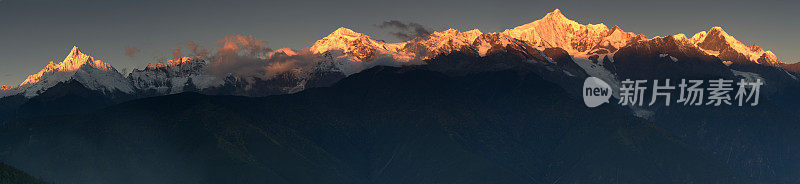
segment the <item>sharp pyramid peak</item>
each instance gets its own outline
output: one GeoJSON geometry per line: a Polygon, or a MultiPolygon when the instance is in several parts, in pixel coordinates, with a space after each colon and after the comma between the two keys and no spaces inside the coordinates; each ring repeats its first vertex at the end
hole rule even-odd
{"type": "Polygon", "coordinates": [[[80,50],[77,46],[73,46],[69,53],[63,61],[59,63],[55,63],[51,61],[41,70],[38,73],[30,75],[20,85],[20,86],[28,84],[37,83],[45,74],[53,72],[68,72],[75,71],[79,69],[85,65],[98,69],[106,71],[112,71],[113,69],[110,65],[99,60],[95,60],[93,57],[83,53],[80,50]]]}
{"type": "Polygon", "coordinates": [[[563,15],[560,9],[557,8],[555,9],[547,14],[547,15],[552,16],[563,16],[563,15]]]}
{"type": "Polygon", "coordinates": [[[743,43],[735,38],[724,30],[721,26],[714,26],[708,30],[708,32],[703,31],[697,34],[693,39],[698,44],[705,44],[699,46],[703,47],[705,45],[704,49],[706,49],[720,52],[727,47],[714,47],[709,45],[719,44],[723,43],[737,52],[747,57],[751,61],[758,63],[761,57],[766,54],[768,60],[767,63],[780,63],[771,51],[765,50],[759,46],[755,45],[747,46],[743,43]]]}
{"type": "Polygon", "coordinates": [[[719,26],[715,26],[711,28],[709,32],[714,32],[714,31],[716,32],[723,33],[727,34],[723,28],[719,26]]]}
{"type": "Polygon", "coordinates": [[[568,20],[562,13],[560,9],[555,9],[555,10],[549,13],[547,13],[543,19],[547,19],[562,20],[568,20]]]}
{"type": "Polygon", "coordinates": [[[721,36],[729,40],[733,41],[737,41],[734,37],[725,31],[722,27],[718,26],[714,26],[706,33],[709,35],[716,35],[721,36]]]}
{"type": "Polygon", "coordinates": [[[103,70],[111,70],[111,66],[109,64],[105,63],[100,60],[96,60],[91,56],[82,52],[77,46],[73,46],[73,47],[67,56],[62,62],[57,64],[59,68],[70,70],[75,70],[79,68],[83,65],[87,64],[95,68],[103,70]]]}
{"type": "Polygon", "coordinates": [[[69,52],[65,60],[72,58],[83,57],[91,57],[90,55],[84,54],[78,46],[73,46],[73,47],[69,52]]]}
{"type": "Polygon", "coordinates": [[[362,35],[364,35],[363,34],[356,32],[348,28],[342,27],[340,27],[330,34],[329,36],[347,36],[356,37],[362,35]]]}
{"type": "Polygon", "coordinates": [[[743,45],[743,44],[731,35],[725,31],[722,27],[718,26],[715,26],[710,29],[709,30],[707,33],[708,36],[718,36],[724,38],[724,40],[730,44],[743,45]]]}
{"type": "Polygon", "coordinates": [[[81,64],[89,60],[89,61],[94,60],[94,58],[86,54],[82,53],[80,49],[77,46],[73,46],[73,47],[70,51],[66,57],[64,61],[67,62],[71,62],[74,64],[81,64]]]}
{"type": "Polygon", "coordinates": [[[73,47],[69,53],[69,55],[74,55],[81,54],[81,53],[80,49],[76,46],[73,46],[73,47]]]}
{"type": "MultiPolygon", "coordinates": [[[[556,9],[553,11],[548,13],[543,17],[540,19],[528,24],[522,26],[520,27],[524,27],[536,25],[562,25],[566,24],[574,26],[580,26],[581,24],[568,18],[563,14],[562,13],[560,9],[556,9]]],[[[606,27],[605,25],[601,24],[597,25],[594,26],[599,26],[606,27]]]]}

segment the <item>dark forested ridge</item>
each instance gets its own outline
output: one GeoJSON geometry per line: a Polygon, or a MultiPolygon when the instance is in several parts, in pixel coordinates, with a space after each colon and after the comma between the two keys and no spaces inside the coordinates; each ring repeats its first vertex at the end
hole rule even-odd
{"type": "Polygon", "coordinates": [[[131,101],[86,114],[15,120],[5,123],[0,130],[2,160],[51,181],[62,183],[403,183],[689,183],[749,183],[749,178],[687,144],[657,125],[630,115],[616,106],[606,105],[590,110],[555,84],[544,80],[534,73],[506,70],[452,76],[415,67],[396,68],[379,66],[347,77],[331,87],[312,89],[295,94],[255,98],[228,96],[205,96],[194,92],[131,101]]]}
{"type": "Polygon", "coordinates": [[[5,164],[0,161],[0,184],[44,184],[47,183],[38,178],[32,176],[11,166],[5,164]]]}

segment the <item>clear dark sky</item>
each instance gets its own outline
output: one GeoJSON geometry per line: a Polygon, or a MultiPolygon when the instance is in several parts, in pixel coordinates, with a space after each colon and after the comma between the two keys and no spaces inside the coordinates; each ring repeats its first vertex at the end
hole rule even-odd
{"type": "Polygon", "coordinates": [[[281,1],[231,0],[220,1],[212,0],[142,0],[128,1],[106,0],[0,0],[0,85],[18,85],[27,75],[37,72],[50,61],[61,62],[73,45],[77,45],[86,53],[111,64],[119,70],[140,68],[160,58],[172,57],[172,49],[177,48],[180,42],[194,41],[207,48],[213,48],[218,40],[234,34],[250,35],[268,41],[268,46],[274,48],[288,47],[298,49],[305,47],[339,27],[347,27],[383,40],[398,41],[385,30],[379,29],[375,25],[388,20],[415,22],[440,31],[451,27],[463,31],[477,28],[485,32],[494,32],[531,22],[558,8],[569,18],[583,24],[604,23],[609,26],[618,25],[626,31],[652,36],[685,33],[689,36],[713,26],[721,26],[728,32],[747,45],[755,44],[772,51],[784,62],[800,62],[800,53],[798,49],[800,25],[797,1],[655,1],[623,0],[617,1],[521,0],[399,1],[354,0],[346,1],[316,0],[312,1],[285,0],[281,1]],[[131,57],[124,55],[126,46],[142,50],[131,57]]]}

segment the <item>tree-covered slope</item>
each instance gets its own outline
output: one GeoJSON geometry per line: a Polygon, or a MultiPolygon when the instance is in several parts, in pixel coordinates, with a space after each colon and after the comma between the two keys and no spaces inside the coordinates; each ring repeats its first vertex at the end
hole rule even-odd
{"type": "Polygon", "coordinates": [[[344,79],[331,87],[312,89],[294,94],[255,98],[227,96],[210,96],[188,93],[130,101],[88,114],[27,119],[8,122],[1,127],[0,158],[47,180],[64,183],[411,183],[748,183],[746,179],[726,166],[678,140],[669,132],[652,123],[633,117],[617,107],[608,105],[590,110],[555,84],[544,80],[536,74],[507,70],[453,76],[414,67],[375,67],[344,79]]]}

